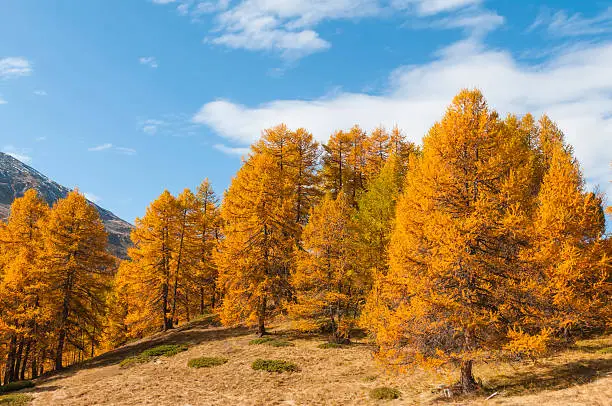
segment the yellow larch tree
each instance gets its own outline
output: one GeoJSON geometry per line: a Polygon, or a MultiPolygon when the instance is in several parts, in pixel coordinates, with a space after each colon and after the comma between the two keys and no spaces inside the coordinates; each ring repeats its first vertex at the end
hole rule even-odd
{"type": "Polygon", "coordinates": [[[380,295],[367,322],[379,345],[379,355],[400,366],[420,361],[433,367],[451,363],[461,365],[461,390],[472,391],[476,385],[472,372],[473,362],[482,358],[486,351],[498,349],[507,341],[508,330],[519,310],[512,300],[521,276],[521,268],[517,259],[525,222],[523,212],[529,189],[522,180],[531,170],[515,171],[529,166],[529,147],[522,133],[506,129],[495,112],[489,110],[481,92],[464,90],[457,95],[441,121],[433,126],[424,140],[422,156],[410,166],[403,194],[398,203],[396,222],[390,245],[390,269],[381,286],[380,295]]]}
{"type": "Polygon", "coordinates": [[[526,255],[539,274],[532,280],[539,285],[540,311],[533,323],[548,327],[565,339],[571,339],[573,334],[608,327],[612,310],[610,306],[612,270],[611,253],[606,251],[604,210],[601,196],[585,190],[584,181],[577,161],[573,156],[571,148],[563,143],[564,139],[560,136],[547,145],[546,154],[547,168],[537,200],[537,208],[534,224],[533,243],[526,255]]]}
{"type": "Polygon", "coordinates": [[[292,290],[288,279],[293,260],[293,250],[296,242],[290,237],[297,234],[294,213],[294,202],[290,194],[285,193],[287,186],[279,172],[280,168],[278,159],[266,153],[254,153],[246,161],[233,180],[225,196],[222,208],[223,230],[224,237],[216,257],[216,262],[219,272],[218,284],[223,293],[223,302],[219,311],[223,324],[247,323],[256,326],[260,335],[266,334],[265,323],[275,310],[279,310],[283,302],[292,296],[292,290]]]}
{"type": "Polygon", "coordinates": [[[177,251],[175,230],[178,222],[179,210],[176,198],[165,190],[156,200],[149,205],[144,216],[136,219],[135,226],[131,234],[133,246],[128,252],[130,265],[122,267],[120,272],[129,288],[128,299],[130,303],[126,322],[132,332],[138,336],[162,330],[167,330],[173,328],[173,320],[171,316],[172,286],[177,251]]]}
{"type": "Polygon", "coordinates": [[[356,231],[352,218],[353,210],[343,193],[334,199],[329,193],[312,211],[309,222],[303,232],[302,250],[297,254],[297,265],[291,280],[296,290],[296,302],[289,305],[289,313],[299,329],[306,330],[319,330],[330,333],[330,341],[341,343],[347,342],[364,298],[367,283],[365,275],[360,270],[356,254],[356,231]]]}
{"type": "Polygon", "coordinates": [[[43,226],[44,250],[43,256],[44,268],[50,283],[49,295],[53,296],[56,327],[55,369],[61,369],[64,361],[64,350],[67,344],[80,351],[87,353],[97,345],[103,326],[106,298],[116,263],[115,259],[107,252],[108,237],[97,211],[77,190],[69,193],[65,199],[60,199],[53,207],[43,226]],[[85,348],[84,335],[88,340],[91,347],[85,348]]]}
{"type": "Polygon", "coordinates": [[[38,373],[38,365],[49,330],[51,315],[49,311],[47,292],[49,286],[40,258],[42,251],[42,239],[41,224],[48,214],[49,208],[46,202],[38,196],[36,191],[32,189],[26,192],[24,196],[15,200],[12,205],[8,222],[0,231],[0,269],[2,273],[0,280],[0,311],[2,343],[7,343],[4,380],[4,384],[24,378],[28,362],[31,367],[31,377],[36,377],[38,373]]]}

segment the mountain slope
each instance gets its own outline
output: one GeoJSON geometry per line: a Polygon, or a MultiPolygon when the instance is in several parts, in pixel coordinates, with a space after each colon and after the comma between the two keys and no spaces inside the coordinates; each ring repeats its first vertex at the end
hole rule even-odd
{"type": "MultiPolygon", "coordinates": [[[[22,196],[29,189],[34,189],[51,205],[68,194],[69,189],[51,180],[34,169],[9,155],[0,152],[0,219],[4,220],[8,217],[11,204],[15,199],[22,196]]],[[[100,207],[90,202],[98,211],[109,235],[109,243],[111,252],[120,257],[125,257],[130,243],[129,237],[132,225],[116,216],[111,212],[100,207]]]]}
{"type": "Polygon", "coordinates": [[[539,406],[574,405],[608,406],[612,397],[612,336],[605,335],[598,339],[578,342],[575,347],[535,363],[495,362],[478,364],[474,373],[482,380],[483,390],[473,396],[446,398],[444,390],[445,375],[417,369],[401,375],[385,368],[372,357],[372,348],[366,339],[356,340],[353,345],[340,349],[322,349],[317,347],[326,341],[326,337],[300,334],[282,329],[274,331],[272,337],[290,341],[291,346],[250,345],[251,340],[257,338],[245,328],[214,327],[207,318],[129,344],[59,373],[52,373],[36,380],[36,387],[25,391],[34,397],[33,405],[75,406],[98,405],[221,405],[419,405],[535,405],[539,406]],[[119,363],[128,357],[136,356],[146,349],[165,344],[184,344],[189,349],[172,357],[160,357],[149,362],[122,368],[119,363]],[[296,363],[301,370],[291,373],[270,373],[252,370],[251,364],[257,359],[280,359],[296,363]],[[226,364],[209,368],[196,369],[188,367],[188,360],[201,356],[227,358],[226,364]],[[380,387],[398,388],[402,394],[400,399],[381,402],[370,397],[370,391],[380,387]]]}

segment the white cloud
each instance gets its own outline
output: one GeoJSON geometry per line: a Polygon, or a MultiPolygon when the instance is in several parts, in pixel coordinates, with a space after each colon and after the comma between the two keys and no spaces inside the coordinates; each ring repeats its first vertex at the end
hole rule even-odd
{"type": "Polygon", "coordinates": [[[28,154],[30,150],[17,148],[12,145],[7,145],[3,147],[2,152],[24,163],[28,164],[32,162],[32,157],[28,154]]]}
{"type": "Polygon", "coordinates": [[[0,96],[0,105],[7,104],[8,104],[8,102],[0,96]]]}
{"type": "Polygon", "coordinates": [[[130,155],[128,156],[136,155],[137,151],[136,150],[132,148],[120,147],[116,147],[115,150],[119,153],[125,155],[130,155]]]}
{"type": "Polygon", "coordinates": [[[140,57],[139,59],[139,63],[143,65],[149,66],[151,68],[158,68],[159,65],[155,57],[150,56],[148,57],[140,57]]]}
{"type": "Polygon", "coordinates": [[[456,43],[436,53],[433,60],[421,65],[401,67],[392,72],[388,79],[388,91],[380,95],[361,93],[340,93],[314,100],[275,100],[256,106],[246,106],[222,99],[205,104],[193,118],[194,122],[209,126],[218,134],[241,145],[249,144],[260,136],[261,130],[283,122],[292,128],[304,127],[310,130],[319,141],[326,141],[333,130],[349,128],[357,123],[368,131],[380,125],[391,127],[397,123],[413,141],[418,142],[434,122],[440,119],[453,96],[462,88],[479,87],[491,105],[501,113],[547,113],[565,131],[568,142],[572,144],[591,185],[598,184],[611,195],[609,164],[612,154],[612,97],[612,76],[609,71],[612,64],[612,42],[584,46],[579,49],[570,49],[551,58],[543,64],[531,66],[518,63],[509,52],[485,48],[476,38],[470,38],[456,43]]]}
{"type": "Polygon", "coordinates": [[[221,144],[216,144],[212,147],[226,154],[231,155],[235,155],[244,156],[248,154],[250,150],[249,148],[243,147],[229,147],[225,145],[221,144]]]}
{"type": "Polygon", "coordinates": [[[213,14],[216,26],[205,40],[206,43],[220,45],[234,49],[244,49],[254,51],[270,51],[280,54],[283,58],[292,60],[317,52],[329,49],[332,45],[317,32],[316,27],[325,21],[370,18],[385,18],[397,14],[430,18],[442,14],[469,11],[469,15],[461,14],[456,22],[454,16],[446,16],[445,21],[439,24],[437,28],[460,28],[485,30],[502,22],[501,16],[480,9],[481,0],[243,0],[231,2],[227,0],[209,0],[205,1],[179,0],[177,9],[180,15],[188,15],[197,20],[202,14],[213,14]]]}
{"type": "Polygon", "coordinates": [[[567,37],[595,35],[608,33],[612,33],[612,5],[599,14],[591,18],[583,16],[582,12],[569,15],[566,10],[560,10],[553,13],[548,9],[543,9],[537,17],[533,24],[529,27],[528,32],[540,27],[545,27],[549,33],[556,36],[567,37]]]}
{"type": "Polygon", "coordinates": [[[153,3],[158,4],[163,4],[161,5],[173,3],[177,0],[152,0],[153,3]]]}
{"type": "Polygon", "coordinates": [[[93,203],[97,204],[103,200],[98,196],[92,193],[85,192],[83,194],[87,200],[88,200],[93,203]]]}
{"type": "Polygon", "coordinates": [[[36,90],[32,93],[38,96],[46,96],[48,95],[46,91],[44,90],[36,90]]]}
{"type": "Polygon", "coordinates": [[[41,136],[39,137],[38,137],[34,140],[38,142],[43,142],[47,140],[47,137],[45,136],[41,136]]]}
{"type": "Polygon", "coordinates": [[[88,148],[88,151],[92,152],[96,152],[105,151],[111,149],[113,146],[114,145],[110,143],[106,143],[94,147],[88,148]]]}
{"type": "Polygon", "coordinates": [[[20,57],[8,57],[4,58],[0,58],[0,79],[8,79],[16,77],[31,75],[32,69],[30,62],[24,58],[20,57]]]}

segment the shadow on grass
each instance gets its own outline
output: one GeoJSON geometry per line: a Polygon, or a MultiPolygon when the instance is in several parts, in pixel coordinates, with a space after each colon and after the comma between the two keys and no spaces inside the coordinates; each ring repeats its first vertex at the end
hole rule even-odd
{"type": "Polygon", "coordinates": [[[242,336],[250,334],[252,330],[242,327],[231,328],[217,327],[210,327],[216,325],[212,319],[205,319],[186,324],[169,331],[155,334],[147,338],[127,344],[114,350],[105,353],[83,363],[71,366],[59,371],[48,373],[36,380],[36,384],[39,385],[70,376],[81,370],[103,367],[115,364],[119,364],[124,359],[135,356],[150,348],[162,345],[182,344],[190,347],[209,341],[223,340],[229,338],[242,336]]]}
{"type": "Polygon", "coordinates": [[[491,379],[486,384],[487,392],[503,392],[505,396],[519,395],[536,393],[547,390],[558,390],[568,388],[572,386],[583,385],[594,381],[605,376],[612,371],[612,359],[586,359],[568,362],[560,365],[549,363],[545,363],[539,366],[536,371],[518,372],[511,375],[501,375],[491,379]]]}

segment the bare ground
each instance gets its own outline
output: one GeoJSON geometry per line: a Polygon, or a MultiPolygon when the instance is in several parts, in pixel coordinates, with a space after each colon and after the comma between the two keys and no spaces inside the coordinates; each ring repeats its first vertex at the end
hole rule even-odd
{"type": "Polygon", "coordinates": [[[254,336],[245,329],[210,327],[204,321],[125,346],[101,356],[79,367],[39,379],[36,388],[26,391],[34,396],[33,405],[320,405],[365,405],[376,404],[399,405],[426,404],[473,405],[589,405],[608,406],[612,404],[612,336],[583,342],[572,349],[535,364],[505,364],[483,365],[476,368],[475,373],[481,379],[485,389],[477,395],[467,398],[447,397],[435,388],[444,378],[419,370],[403,375],[388,373],[374,360],[367,344],[359,342],[346,349],[320,349],[316,347],[324,341],[321,337],[302,337],[285,332],[284,337],[294,343],[295,347],[273,347],[266,345],[248,345],[254,336]],[[126,369],[117,365],[120,361],[153,346],[170,343],[189,344],[189,350],[170,358],[161,357],[151,362],[126,369]],[[252,370],[251,364],[256,358],[281,359],[297,363],[300,372],[276,374],[252,370]],[[230,359],[227,364],[211,368],[195,369],[187,367],[187,360],[202,356],[220,356],[230,359]],[[403,393],[400,399],[386,402],[369,399],[370,390],[383,386],[397,388],[403,393]],[[490,400],[485,398],[496,393],[490,400]]]}

